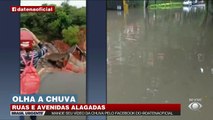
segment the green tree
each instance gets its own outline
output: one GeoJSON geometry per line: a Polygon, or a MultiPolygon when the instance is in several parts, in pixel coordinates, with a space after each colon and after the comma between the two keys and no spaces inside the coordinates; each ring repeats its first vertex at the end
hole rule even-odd
{"type": "MultiPolygon", "coordinates": [[[[36,34],[39,39],[44,40],[48,40],[63,39],[62,30],[67,29],[68,29],[69,26],[81,26],[86,24],[86,9],[85,7],[81,8],[77,8],[74,6],[70,6],[70,5],[66,3],[62,3],[62,5],[60,6],[56,6],[55,5],[56,9],[54,13],[21,13],[21,19],[20,23],[21,27],[25,27],[29,29],[36,34]]],[[[43,4],[43,6],[47,6],[49,4],[43,4]]]]}
{"type": "Polygon", "coordinates": [[[72,26],[68,27],[68,29],[64,29],[62,32],[63,38],[64,36],[64,41],[70,45],[72,45],[70,46],[74,45],[78,43],[78,39],[79,27],[77,26],[72,26]]]}
{"type": "Polygon", "coordinates": [[[74,13],[73,16],[73,24],[78,25],[79,26],[87,24],[86,23],[86,11],[84,7],[82,8],[81,8],[74,13]]]}

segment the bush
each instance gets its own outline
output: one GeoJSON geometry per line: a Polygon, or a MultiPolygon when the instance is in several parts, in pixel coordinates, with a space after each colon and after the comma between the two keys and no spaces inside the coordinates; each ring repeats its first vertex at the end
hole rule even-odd
{"type": "MultiPolygon", "coordinates": [[[[66,3],[63,3],[62,6],[56,6],[56,11],[53,13],[21,13],[20,25],[21,27],[25,27],[31,30],[34,34],[38,36],[39,39],[43,39],[46,41],[50,41],[58,39],[63,39],[62,30],[67,29],[68,29],[69,26],[81,26],[86,24],[86,9],[85,7],[79,8],[70,5],[66,3]]],[[[48,4],[42,4],[45,6],[50,5],[48,4]]],[[[73,45],[75,43],[74,41],[73,45]]]]}
{"type": "Polygon", "coordinates": [[[64,38],[64,42],[65,42],[72,46],[78,43],[78,39],[79,27],[77,26],[71,26],[69,27],[67,28],[69,29],[63,29],[62,34],[64,38]]]}

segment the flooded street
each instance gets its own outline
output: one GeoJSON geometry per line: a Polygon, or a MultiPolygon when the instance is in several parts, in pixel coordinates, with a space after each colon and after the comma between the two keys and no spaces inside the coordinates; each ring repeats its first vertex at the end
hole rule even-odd
{"type": "MultiPolygon", "coordinates": [[[[50,72],[42,75],[41,85],[40,89],[39,94],[74,94],[78,95],[78,103],[83,104],[87,103],[86,102],[86,75],[84,74],[71,73],[55,72],[50,72]]],[[[38,117],[38,120],[76,120],[76,119],[81,120],[86,120],[86,117],[84,116],[45,116],[41,116],[43,117],[38,117]]],[[[30,118],[29,117],[25,117],[26,120],[30,120],[30,118]]]]}
{"type": "Polygon", "coordinates": [[[213,105],[213,53],[213,14],[205,11],[205,8],[201,7],[186,7],[179,9],[155,10],[148,10],[146,11],[142,8],[130,8],[127,14],[120,11],[107,11],[107,46],[108,50],[107,57],[108,70],[107,77],[107,102],[110,103],[181,103],[181,116],[173,117],[108,117],[108,120],[172,120],[201,120],[207,118],[204,120],[211,120],[211,117],[213,105]],[[196,98],[203,99],[199,102],[204,106],[198,111],[193,111],[188,108],[190,98],[196,98]]]}
{"type": "Polygon", "coordinates": [[[85,104],[86,102],[86,74],[80,74],[68,72],[67,73],[65,72],[48,72],[43,75],[42,76],[41,85],[40,89],[39,94],[74,94],[78,95],[78,103],[85,104]]]}

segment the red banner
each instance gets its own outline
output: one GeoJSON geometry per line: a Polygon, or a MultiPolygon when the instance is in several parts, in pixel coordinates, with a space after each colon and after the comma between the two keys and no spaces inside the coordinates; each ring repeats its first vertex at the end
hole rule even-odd
{"type": "Polygon", "coordinates": [[[10,106],[10,110],[13,111],[173,111],[180,112],[181,108],[181,105],[179,104],[11,104],[10,106]]]}
{"type": "Polygon", "coordinates": [[[11,12],[55,12],[55,6],[11,6],[10,9],[11,12]]]}

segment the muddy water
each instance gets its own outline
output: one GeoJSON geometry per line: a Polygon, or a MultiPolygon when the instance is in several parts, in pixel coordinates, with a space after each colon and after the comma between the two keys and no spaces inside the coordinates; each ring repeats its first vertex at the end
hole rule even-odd
{"type": "Polygon", "coordinates": [[[201,7],[185,8],[169,10],[150,10],[144,11],[143,8],[138,8],[130,9],[126,16],[123,12],[111,11],[107,11],[107,22],[108,56],[107,61],[108,67],[108,71],[107,75],[108,79],[108,88],[107,92],[108,96],[108,103],[182,103],[182,116],[174,117],[108,117],[108,120],[172,120],[203,120],[201,119],[212,120],[211,113],[213,106],[213,86],[213,17],[212,13],[206,12],[204,8],[201,7]],[[204,106],[198,111],[191,111],[188,107],[190,98],[198,98],[203,99],[199,102],[204,106]]]}
{"type": "MultiPolygon", "coordinates": [[[[87,103],[86,102],[86,76],[85,74],[67,73],[59,72],[56,72],[52,73],[46,73],[42,75],[41,85],[40,89],[39,94],[77,94],[78,96],[78,103],[83,104],[87,103]]],[[[41,116],[43,117],[38,117],[38,120],[78,120],[86,120],[86,117],[84,116],[41,116]]],[[[26,120],[30,120],[30,118],[29,117],[25,117],[26,120]]]]}

